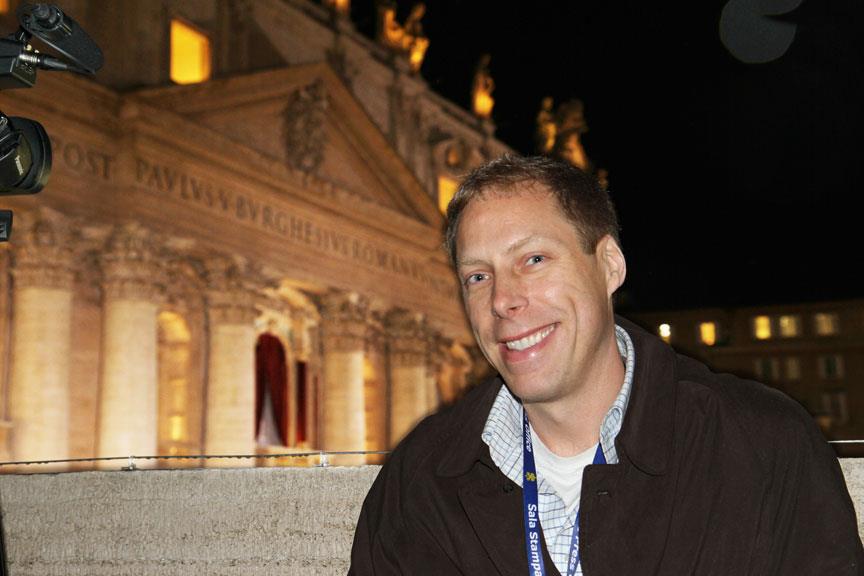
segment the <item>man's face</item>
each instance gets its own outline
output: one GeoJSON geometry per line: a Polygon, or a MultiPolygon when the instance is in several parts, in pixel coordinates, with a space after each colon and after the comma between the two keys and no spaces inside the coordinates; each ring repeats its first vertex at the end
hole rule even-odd
{"type": "Polygon", "coordinates": [[[488,360],[501,374],[512,392],[526,403],[554,401],[577,391],[592,377],[599,377],[602,368],[595,359],[605,356],[599,352],[613,342],[614,322],[610,297],[623,281],[625,270],[623,255],[613,239],[607,235],[600,241],[595,254],[586,254],[574,225],[564,216],[554,196],[536,185],[514,194],[502,194],[493,189],[470,203],[461,216],[457,233],[457,271],[469,320],[478,343],[488,360]]]}

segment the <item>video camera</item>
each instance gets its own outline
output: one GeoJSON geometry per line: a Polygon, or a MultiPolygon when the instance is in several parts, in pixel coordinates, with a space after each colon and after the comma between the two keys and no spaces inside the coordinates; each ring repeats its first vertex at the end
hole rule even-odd
{"type": "MultiPolygon", "coordinates": [[[[37,69],[69,71],[81,74],[92,75],[103,66],[103,55],[100,49],[75,21],[56,6],[49,4],[25,4],[19,6],[16,13],[20,26],[18,30],[8,37],[0,39],[0,89],[29,88],[35,84],[37,69]],[[33,48],[29,43],[33,35],[63,58],[43,54],[33,48]]],[[[51,171],[52,157],[50,140],[43,126],[34,120],[21,117],[8,117],[0,110],[0,195],[33,194],[39,192],[46,184],[51,171]]],[[[0,242],[8,240],[12,224],[12,211],[0,209],[0,242]]]]}

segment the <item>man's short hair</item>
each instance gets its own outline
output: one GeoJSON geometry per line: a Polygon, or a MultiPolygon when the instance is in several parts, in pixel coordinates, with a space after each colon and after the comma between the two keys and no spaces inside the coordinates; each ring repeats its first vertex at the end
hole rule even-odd
{"type": "Polygon", "coordinates": [[[599,241],[606,235],[610,235],[620,244],[618,235],[619,227],[615,209],[608,193],[595,178],[573,165],[543,156],[524,157],[512,155],[504,155],[473,170],[465,178],[447,207],[447,220],[445,234],[445,247],[454,266],[456,265],[456,237],[461,214],[472,200],[483,197],[493,187],[497,192],[516,193],[525,185],[539,184],[555,196],[563,213],[573,224],[582,241],[584,251],[590,255],[594,252],[599,241]]]}

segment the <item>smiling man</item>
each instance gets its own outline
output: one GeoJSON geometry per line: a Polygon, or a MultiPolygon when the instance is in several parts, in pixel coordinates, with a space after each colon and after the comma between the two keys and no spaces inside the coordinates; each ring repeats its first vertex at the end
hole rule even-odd
{"type": "Polygon", "coordinates": [[[394,451],[365,500],[352,550],[352,574],[581,574],[864,575],[864,558],[855,515],[838,463],[808,414],[790,399],[760,384],[713,373],[613,313],[613,295],[627,276],[615,212],[608,195],[592,178],[576,168],[549,159],[504,156],[469,173],[448,209],[447,243],[476,341],[499,376],[475,389],[454,406],[423,421],[394,451]]]}

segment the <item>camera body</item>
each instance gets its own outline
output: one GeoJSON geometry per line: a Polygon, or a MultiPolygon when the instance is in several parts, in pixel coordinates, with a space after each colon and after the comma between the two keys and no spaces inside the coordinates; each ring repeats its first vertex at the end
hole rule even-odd
{"type": "MultiPolygon", "coordinates": [[[[0,89],[33,87],[38,69],[69,71],[91,75],[103,65],[103,53],[77,23],[56,6],[49,4],[23,4],[19,6],[16,13],[21,27],[13,34],[0,40],[0,89]],[[34,50],[28,41],[34,36],[59,53],[63,58],[54,57],[34,50]]],[[[47,183],[51,171],[52,157],[50,140],[42,125],[31,119],[7,116],[0,111],[0,195],[31,194],[39,192],[47,183]]],[[[0,243],[9,239],[12,223],[12,211],[0,210],[0,243]]]]}

